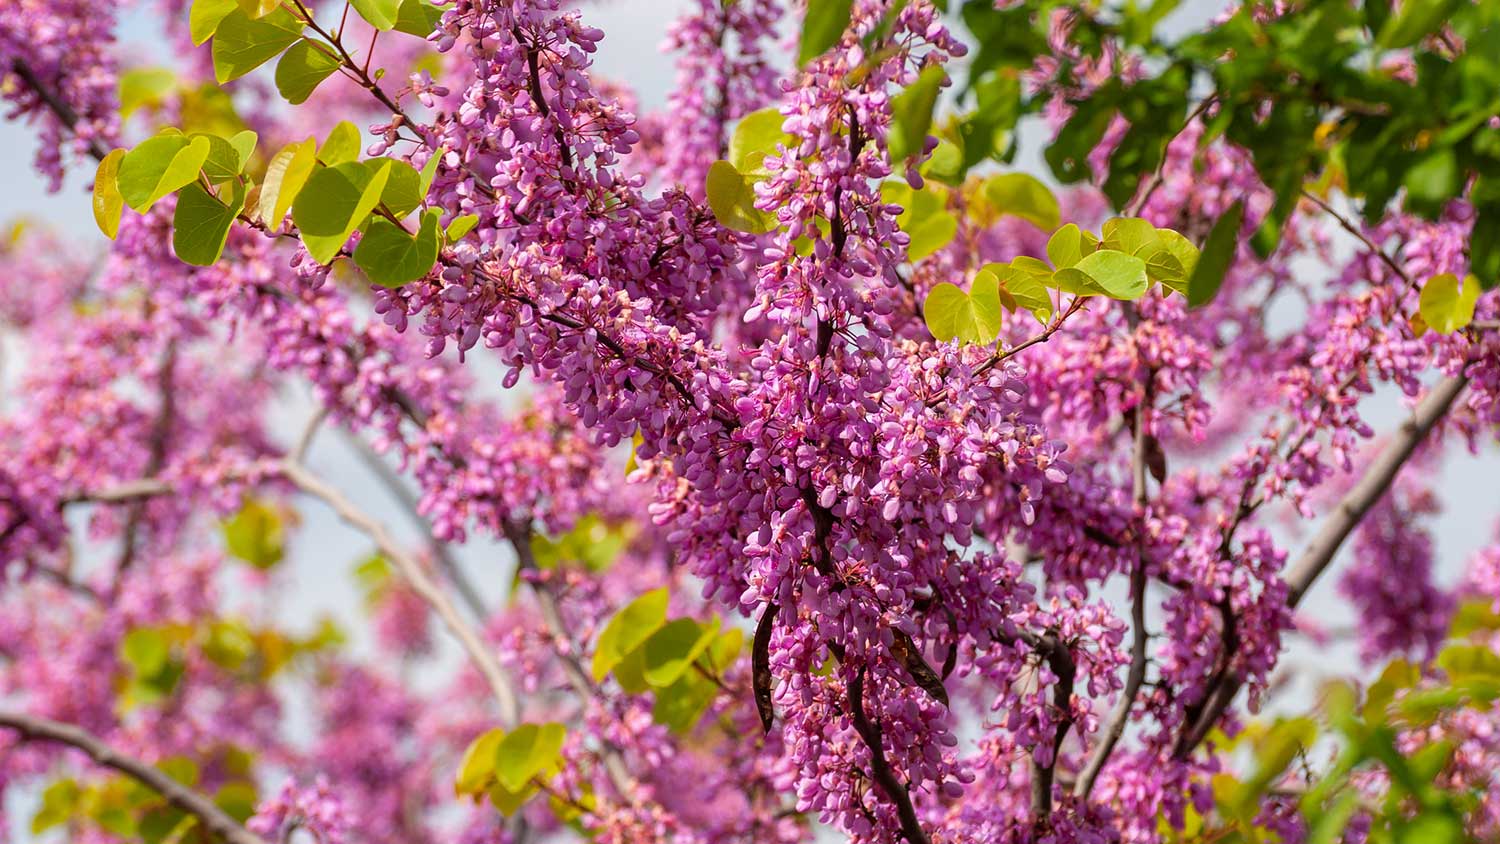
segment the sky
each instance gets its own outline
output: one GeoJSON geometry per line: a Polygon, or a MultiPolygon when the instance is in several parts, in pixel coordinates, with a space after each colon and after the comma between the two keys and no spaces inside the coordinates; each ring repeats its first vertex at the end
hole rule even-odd
{"type": "MultiPolygon", "coordinates": [[[[327,613],[356,634],[356,643],[362,648],[360,596],[350,572],[354,563],[371,549],[368,539],[344,525],[319,503],[305,500],[300,508],[302,522],[288,556],[295,568],[280,611],[282,618],[311,627],[313,618],[327,613]]],[[[668,23],[690,5],[688,0],[607,1],[588,5],[587,20],[607,33],[595,61],[598,74],[626,82],[636,90],[642,112],[661,107],[675,75],[671,58],[659,51],[668,23]]],[[[1452,459],[1442,468],[1440,488],[1449,509],[1437,520],[1437,542],[1442,580],[1452,583],[1473,551],[1494,540],[1496,515],[1500,513],[1500,456],[1493,447],[1478,457],[1452,459]]],[[[77,233],[74,241],[80,249],[103,249],[104,241],[92,222],[86,188],[93,174],[75,167],[61,193],[49,194],[44,181],[27,166],[35,149],[29,127],[0,121],[0,146],[9,158],[5,189],[0,191],[0,225],[22,216],[77,233]]],[[[390,524],[400,538],[415,539],[418,534],[393,495],[383,487],[347,439],[325,428],[310,451],[310,468],[344,490],[358,505],[390,524]]],[[[510,581],[511,555],[499,544],[476,539],[457,551],[459,561],[489,600],[500,601],[510,581]]],[[[123,23],[122,38],[132,62],[143,65],[171,63],[147,13],[155,5],[144,3],[123,23]]],[[[1319,582],[1304,605],[1306,614],[1332,629],[1350,626],[1357,620],[1335,593],[1336,570],[1319,582]]],[[[306,389],[298,388],[285,394],[274,409],[275,430],[290,445],[313,410],[306,389]]],[[[1304,648],[1288,657],[1288,664],[1318,672],[1346,673],[1356,664],[1352,646],[1345,644],[1315,653],[1304,648]]],[[[1380,432],[1394,430],[1406,413],[1400,399],[1387,389],[1372,400],[1371,424],[1380,432]]],[[[1201,24],[1223,7],[1220,0],[1186,3],[1168,26],[1186,28],[1201,24]]],[[[1043,178],[1038,127],[1023,132],[1020,166],[1043,178]]],[[[1286,707],[1304,706],[1315,686],[1309,680],[1284,698],[1286,707]]],[[[0,338],[8,370],[24,355],[13,338],[0,338]]],[[[1313,527],[1296,534],[1280,531],[1293,555],[1313,527]]],[[[443,664],[457,658],[451,644],[444,649],[443,664]]],[[[1277,315],[1288,325],[1295,324],[1299,313],[1277,315]]],[[[28,841],[24,831],[13,829],[13,840],[28,841]]],[[[14,379],[12,370],[0,377],[0,387],[14,379]]]]}

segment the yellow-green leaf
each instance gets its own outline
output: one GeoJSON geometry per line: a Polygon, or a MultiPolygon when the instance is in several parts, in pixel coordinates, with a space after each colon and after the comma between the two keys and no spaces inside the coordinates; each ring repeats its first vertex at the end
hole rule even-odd
{"type": "Polygon", "coordinates": [[[777,222],[774,215],[755,208],[754,177],[743,174],[728,161],[721,160],[713,162],[707,173],[705,188],[710,206],[717,220],[730,229],[757,234],[768,232],[776,228],[777,222]]]}
{"type": "Polygon", "coordinates": [[[1481,291],[1480,282],[1472,275],[1467,276],[1461,281],[1451,272],[1430,277],[1424,284],[1419,297],[1419,312],[1429,328],[1440,333],[1451,333],[1465,327],[1472,321],[1476,304],[1481,291]]]}
{"type": "Polygon", "coordinates": [[[302,141],[289,144],[274,156],[267,167],[259,198],[258,215],[263,222],[274,229],[279,227],[287,211],[311,175],[317,162],[315,140],[310,137],[302,141]]]}
{"type": "Polygon", "coordinates": [[[117,236],[124,202],[117,183],[117,177],[120,161],[126,155],[126,150],[117,148],[109,152],[101,161],[97,170],[93,191],[92,208],[96,222],[103,233],[112,240],[117,236]]]}
{"type": "Polygon", "coordinates": [[[301,38],[303,24],[285,9],[279,9],[259,19],[252,18],[239,8],[235,8],[223,18],[213,36],[212,55],[216,79],[221,84],[242,77],[281,53],[301,38]]]}
{"type": "Polygon", "coordinates": [[[596,647],[591,670],[595,681],[602,681],[618,663],[644,643],[653,634],[665,624],[666,610],[669,596],[666,588],[658,588],[642,595],[618,612],[610,621],[601,633],[596,647]]]}
{"type": "Polygon", "coordinates": [[[1051,191],[1037,179],[1024,173],[1008,173],[990,177],[984,182],[983,195],[998,213],[1021,217],[1044,231],[1051,231],[1060,224],[1060,211],[1058,201],[1051,191]]]}
{"type": "Polygon", "coordinates": [[[197,179],[211,149],[209,140],[202,136],[189,139],[179,134],[163,134],[147,139],[124,155],[120,162],[117,174],[117,183],[124,202],[140,213],[145,213],[160,199],[197,179]]]}
{"type": "Polygon", "coordinates": [[[496,752],[505,736],[505,731],[499,728],[494,728],[482,734],[468,745],[461,760],[454,784],[455,794],[459,796],[478,794],[486,789],[494,775],[496,752]]]}
{"type": "Polygon", "coordinates": [[[189,264],[200,266],[211,266],[220,259],[229,231],[245,202],[245,187],[238,178],[225,183],[220,189],[221,197],[212,196],[201,184],[194,182],[182,188],[174,213],[173,228],[173,250],[179,259],[189,264]]]}
{"type": "Polygon", "coordinates": [[[971,292],[967,293],[951,283],[940,283],[929,293],[924,303],[924,318],[929,329],[937,340],[945,342],[956,338],[962,342],[985,345],[993,342],[998,336],[1002,320],[1002,309],[999,296],[998,280],[993,273],[980,273],[975,278],[971,292]]]}
{"type": "Polygon", "coordinates": [[[327,49],[305,37],[288,49],[278,62],[275,73],[275,83],[280,94],[291,104],[301,104],[307,100],[319,84],[337,71],[341,64],[340,60],[327,49]]]}

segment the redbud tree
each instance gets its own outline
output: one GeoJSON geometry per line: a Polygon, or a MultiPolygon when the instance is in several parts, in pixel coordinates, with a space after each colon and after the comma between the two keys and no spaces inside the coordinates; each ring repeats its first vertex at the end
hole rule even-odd
{"type": "Polygon", "coordinates": [[[93,228],[18,230],[0,250],[0,316],[9,355],[0,437],[0,829],[25,841],[367,844],[426,842],[1433,842],[1500,841],[1500,542],[1467,559],[1456,584],[1437,576],[1438,465],[1490,448],[1500,429],[1500,245],[1500,4],[1491,0],[1255,0],[1205,11],[1171,0],[688,0],[665,40],[679,73],[659,113],[593,66],[608,37],[570,0],[2,0],[0,91],[54,190],[92,178],[93,228]],[[301,567],[353,569],[367,596],[360,631],[277,614],[301,567]],[[358,505],[344,478],[316,473],[308,457],[340,437],[360,452],[405,511],[399,525],[358,505]],[[298,513],[331,512],[363,537],[336,558],[297,559],[298,513]],[[1358,661],[1329,660],[1337,634],[1301,606],[1315,588],[1354,608],[1358,661]],[[125,13],[159,22],[163,57],[117,48],[113,31],[125,13]],[[310,392],[316,407],[293,431],[271,413],[286,390],[310,392]],[[460,550],[487,541],[508,549],[485,567],[459,564],[460,550]],[[1403,402],[1395,425],[1370,415],[1380,395],[1403,402]]]}

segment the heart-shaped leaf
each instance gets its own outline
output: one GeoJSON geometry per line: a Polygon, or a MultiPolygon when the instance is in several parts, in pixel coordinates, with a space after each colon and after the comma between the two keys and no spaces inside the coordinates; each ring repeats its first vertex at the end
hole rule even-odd
{"type": "Polygon", "coordinates": [[[1000,302],[998,280],[993,273],[980,273],[975,278],[971,292],[967,293],[953,284],[944,282],[935,286],[925,299],[923,311],[926,322],[935,339],[946,342],[955,338],[966,343],[991,344],[998,336],[1002,320],[1002,307],[1000,302]]]}

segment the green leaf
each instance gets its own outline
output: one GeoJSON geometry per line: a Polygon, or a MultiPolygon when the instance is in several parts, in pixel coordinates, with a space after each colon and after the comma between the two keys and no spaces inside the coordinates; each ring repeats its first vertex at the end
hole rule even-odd
{"type": "Polygon", "coordinates": [[[360,134],[354,124],[346,120],[336,125],[318,151],[317,157],[320,162],[329,167],[356,160],[360,152],[360,134]]]}
{"type": "Polygon", "coordinates": [[[741,173],[734,165],[727,161],[719,160],[711,164],[706,177],[705,192],[716,219],[722,224],[731,229],[757,234],[769,232],[777,227],[776,215],[755,208],[754,178],[741,173]]]}
{"type": "Polygon", "coordinates": [[[980,274],[993,274],[998,280],[1002,305],[1011,305],[1007,301],[1007,297],[1014,302],[1014,307],[1022,308],[1029,312],[1040,322],[1045,324],[1050,320],[1053,310],[1052,298],[1038,276],[1025,272],[1007,264],[991,263],[981,268],[980,274]]]}
{"type": "Polygon", "coordinates": [[[202,138],[209,143],[209,152],[200,169],[211,184],[219,184],[233,179],[239,175],[243,168],[244,161],[239,151],[228,139],[208,133],[194,133],[188,137],[194,139],[202,138]]]}
{"type": "Polygon", "coordinates": [[[1047,256],[1055,268],[1060,269],[1074,266],[1085,256],[1092,253],[1095,245],[1076,224],[1070,223],[1058,229],[1050,237],[1046,246],[1047,256]]]}
{"type": "Polygon", "coordinates": [[[561,723],[522,724],[505,736],[496,749],[494,770],[498,783],[512,793],[521,792],[531,780],[556,765],[560,760],[560,752],[566,737],[566,728],[561,723]]]}
{"type": "Polygon", "coordinates": [[[225,184],[222,190],[227,196],[227,203],[211,194],[196,182],[188,185],[181,191],[174,214],[173,229],[173,249],[178,258],[186,263],[199,266],[212,266],[222,254],[230,228],[244,205],[245,189],[242,182],[236,179],[225,184]]]}
{"type": "Polygon", "coordinates": [[[722,673],[731,667],[743,648],[744,631],[735,627],[730,627],[725,629],[716,636],[706,655],[710,668],[717,673],[722,673]]]}
{"type": "Polygon", "coordinates": [[[237,0],[238,7],[251,18],[258,19],[264,17],[277,9],[283,0],[237,0]]]}
{"type": "Polygon", "coordinates": [[[316,170],[293,203],[293,220],[301,231],[310,254],[321,263],[327,263],[333,259],[352,233],[362,224],[379,202],[389,175],[389,160],[382,159],[378,163],[353,161],[316,170]]]}
{"type": "Polygon", "coordinates": [[[404,217],[420,205],[425,198],[425,194],[420,173],[407,162],[393,159],[389,159],[389,177],[381,197],[382,204],[395,216],[399,218],[404,217]]]}
{"type": "Polygon", "coordinates": [[[216,79],[221,84],[242,77],[287,49],[301,37],[303,24],[283,8],[259,19],[254,19],[237,7],[224,17],[213,37],[212,55],[216,79]]]}
{"type": "Polygon", "coordinates": [[[1448,636],[1452,638],[1466,637],[1475,632],[1492,632],[1500,629],[1500,615],[1495,612],[1492,601],[1487,598],[1477,598],[1461,602],[1453,614],[1448,636]]]}
{"type": "Polygon", "coordinates": [[[760,110],[749,114],[740,119],[729,141],[727,149],[728,162],[739,172],[752,175],[764,173],[763,162],[766,156],[777,151],[778,145],[791,146],[796,140],[782,129],[785,118],[775,107],[760,110]]]}
{"type": "Polygon", "coordinates": [[[489,787],[488,794],[491,803],[503,816],[512,816],[533,796],[537,793],[537,787],[533,784],[529,784],[518,792],[510,791],[498,782],[489,787]]]}
{"type": "Polygon", "coordinates": [[[658,688],[665,688],[677,682],[692,665],[714,642],[718,625],[703,625],[691,618],[680,618],[670,622],[654,633],[644,644],[644,678],[651,685],[658,688]]]}
{"type": "Polygon", "coordinates": [[[239,132],[229,138],[229,142],[239,155],[241,163],[241,171],[250,161],[258,144],[258,133],[248,129],[239,132]]]}
{"type": "Polygon", "coordinates": [[[1161,241],[1158,235],[1158,230],[1146,220],[1138,218],[1113,218],[1104,222],[1101,228],[1101,247],[1118,250],[1127,254],[1145,258],[1161,249],[1161,241]]]}
{"type": "Polygon", "coordinates": [[[486,789],[494,775],[496,760],[496,752],[505,736],[505,730],[498,728],[493,728],[480,735],[469,744],[463,755],[455,778],[454,789],[456,796],[472,795],[480,793],[486,789]]]}
{"type": "Polygon", "coordinates": [[[1465,644],[1450,644],[1438,654],[1437,665],[1451,678],[1463,678],[1476,675],[1489,678],[1500,678],[1500,655],[1485,647],[1465,644]]]}
{"type": "Polygon", "coordinates": [[[79,809],[79,804],[85,794],[74,779],[61,779],[50,784],[42,793],[41,806],[31,820],[30,830],[33,835],[39,835],[54,827],[61,826],[72,820],[79,809]]]}
{"type": "Polygon", "coordinates": [[[145,213],[160,199],[197,179],[200,171],[210,152],[210,142],[204,137],[189,139],[179,134],[163,134],[148,139],[135,147],[120,160],[117,178],[119,190],[126,204],[141,213],[145,213]]]}
{"type": "Polygon", "coordinates": [[[534,552],[538,567],[548,571],[565,565],[581,565],[586,571],[599,572],[608,569],[625,549],[635,534],[631,522],[611,522],[594,513],[588,513],[578,519],[570,530],[555,538],[538,536],[534,541],[534,552]]]}
{"type": "Polygon", "coordinates": [[[971,293],[966,293],[955,285],[946,282],[936,285],[926,298],[923,308],[925,322],[935,338],[943,342],[958,338],[961,342],[985,345],[993,342],[998,336],[1002,320],[1002,313],[997,280],[993,274],[979,273],[975,278],[971,293]]]}
{"type": "Polygon", "coordinates": [[[475,227],[480,220],[477,214],[465,214],[454,218],[448,225],[446,231],[446,242],[453,243],[459,241],[475,227]]]}
{"type": "Polygon", "coordinates": [[[812,59],[822,54],[839,42],[850,22],[853,0],[808,0],[798,51],[798,66],[805,65],[812,59]]]}
{"type": "Polygon", "coordinates": [[[1136,299],[1145,293],[1149,286],[1145,262],[1140,258],[1118,251],[1101,248],[1079,260],[1073,268],[1089,276],[1109,297],[1127,301],[1136,299]]]}
{"type": "Polygon", "coordinates": [[[130,630],[120,642],[120,656],[129,665],[137,677],[150,677],[156,675],[166,667],[170,657],[170,646],[163,632],[156,628],[143,627],[130,630]]]}
{"type": "Polygon", "coordinates": [[[595,682],[602,681],[625,656],[633,652],[665,624],[668,592],[664,587],[647,592],[619,611],[609,622],[599,636],[592,664],[592,672],[595,682]]]}
{"type": "Polygon", "coordinates": [[[359,14],[364,19],[378,30],[387,31],[395,27],[398,18],[401,0],[349,0],[350,4],[359,14]]]}
{"type": "Polygon", "coordinates": [[[1037,179],[1024,173],[1008,173],[994,176],[986,180],[983,187],[983,195],[998,213],[1021,217],[1044,231],[1050,231],[1058,227],[1060,220],[1060,211],[1058,201],[1051,191],[1037,179]]]}
{"type": "Polygon", "coordinates": [[[958,146],[947,140],[940,140],[927,161],[918,170],[925,178],[956,187],[962,184],[964,168],[964,153],[958,146]]]}
{"type": "Polygon", "coordinates": [[[269,506],[255,499],[246,501],[237,514],[223,524],[223,530],[226,547],[230,554],[262,570],[268,569],[280,562],[284,555],[284,533],[280,516],[269,506]]]}
{"type": "Polygon", "coordinates": [[[300,104],[306,101],[320,83],[337,71],[341,64],[340,60],[325,48],[308,39],[302,39],[292,46],[279,60],[275,73],[275,83],[280,94],[291,104],[300,104]]]}
{"type": "Polygon", "coordinates": [[[229,782],[219,788],[213,797],[215,805],[235,820],[242,824],[254,815],[259,802],[255,785],[247,782],[229,782]]]}
{"type": "Polygon", "coordinates": [[[433,267],[439,253],[438,212],[434,210],[423,215],[418,233],[414,236],[408,233],[400,226],[380,217],[373,218],[353,254],[354,261],[374,284],[393,288],[420,279],[433,267]]]}
{"type": "Polygon", "coordinates": [[[904,209],[897,219],[898,226],[909,235],[908,259],[913,262],[919,261],[949,244],[957,233],[958,219],[947,210],[947,190],[938,185],[927,185],[921,190],[913,190],[906,182],[892,181],[882,184],[881,193],[883,202],[901,205],[904,209]]]}
{"type": "Polygon", "coordinates": [[[310,137],[303,141],[289,144],[276,154],[267,167],[259,198],[258,217],[274,230],[279,227],[286,213],[311,175],[316,164],[316,147],[314,139],[310,137]]]}
{"type": "Polygon", "coordinates": [[[419,191],[421,195],[425,197],[431,186],[442,158],[446,155],[447,147],[442,147],[427,160],[419,174],[420,178],[419,191]]]}
{"type": "Polygon", "coordinates": [[[1212,301],[1219,291],[1229,267],[1236,253],[1239,234],[1243,221],[1243,201],[1236,201],[1215,223],[1204,245],[1200,257],[1188,278],[1187,295],[1189,307],[1200,307],[1212,301]]]}
{"type": "Polygon", "coordinates": [[[717,694],[715,685],[702,677],[686,676],[671,686],[657,691],[652,711],[653,720],[678,734],[686,734],[694,728],[717,694]]]}
{"type": "Polygon", "coordinates": [[[1158,250],[1146,257],[1148,274],[1151,278],[1180,293],[1186,294],[1188,280],[1199,259],[1199,251],[1186,237],[1171,229],[1157,229],[1158,250]]]}
{"type": "MultiPolygon", "coordinates": [[[[1426,810],[1409,819],[1401,820],[1397,827],[1394,840],[1397,844],[1459,844],[1472,840],[1466,833],[1463,820],[1451,811],[1438,811],[1426,810]]],[[[1406,5],[1422,5],[1418,2],[1406,5]]]]}
{"type": "Polygon", "coordinates": [[[224,18],[239,8],[234,0],[193,0],[189,16],[190,35],[195,46],[201,45],[214,35],[224,18]]]}
{"type": "Polygon", "coordinates": [[[1419,313],[1428,327],[1437,332],[1447,334],[1464,328],[1472,321],[1477,301],[1481,291],[1478,279],[1471,275],[1466,276],[1462,282],[1451,272],[1430,277],[1424,284],[1419,297],[1419,313]]]}
{"type": "Polygon", "coordinates": [[[425,39],[437,29],[442,17],[442,10],[423,0],[402,0],[395,25],[396,30],[425,39]]]}
{"type": "Polygon", "coordinates": [[[166,94],[170,92],[176,84],[176,75],[171,69],[157,67],[133,68],[120,75],[118,89],[120,120],[125,121],[139,108],[160,103],[166,94]]]}
{"type": "Polygon", "coordinates": [[[613,670],[613,675],[623,691],[628,694],[642,694],[651,688],[644,675],[645,665],[644,648],[637,647],[616,664],[613,670]]]}
{"type": "Polygon", "coordinates": [[[1436,31],[1447,21],[1459,4],[1459,0],[1407,0],[1400,4],[1397,13],[1385,21],[1377,37],[1377,43],[1387,49],[1402,49],[1414,45],[1424,37],[1436,31]]]}
{"type": "Polygon", "coordinates": [[[118,170],[121,160],[126,154],[126,150],[117,148],[109,152],[98,166],[93,191],[92,208],[96,222],[101,231],[112,241],[117,236],[124,202],[117,181],[118,170]]]}
{"type": "Polygon", "coordinates": [[[931,126],[934,108],[946,74],[941,65],[930,65],[922,70],[916,81],[891,99],[890,106],[892,124],[888,140],[890,158],[893,164],[923,152],[931,126]]]}

